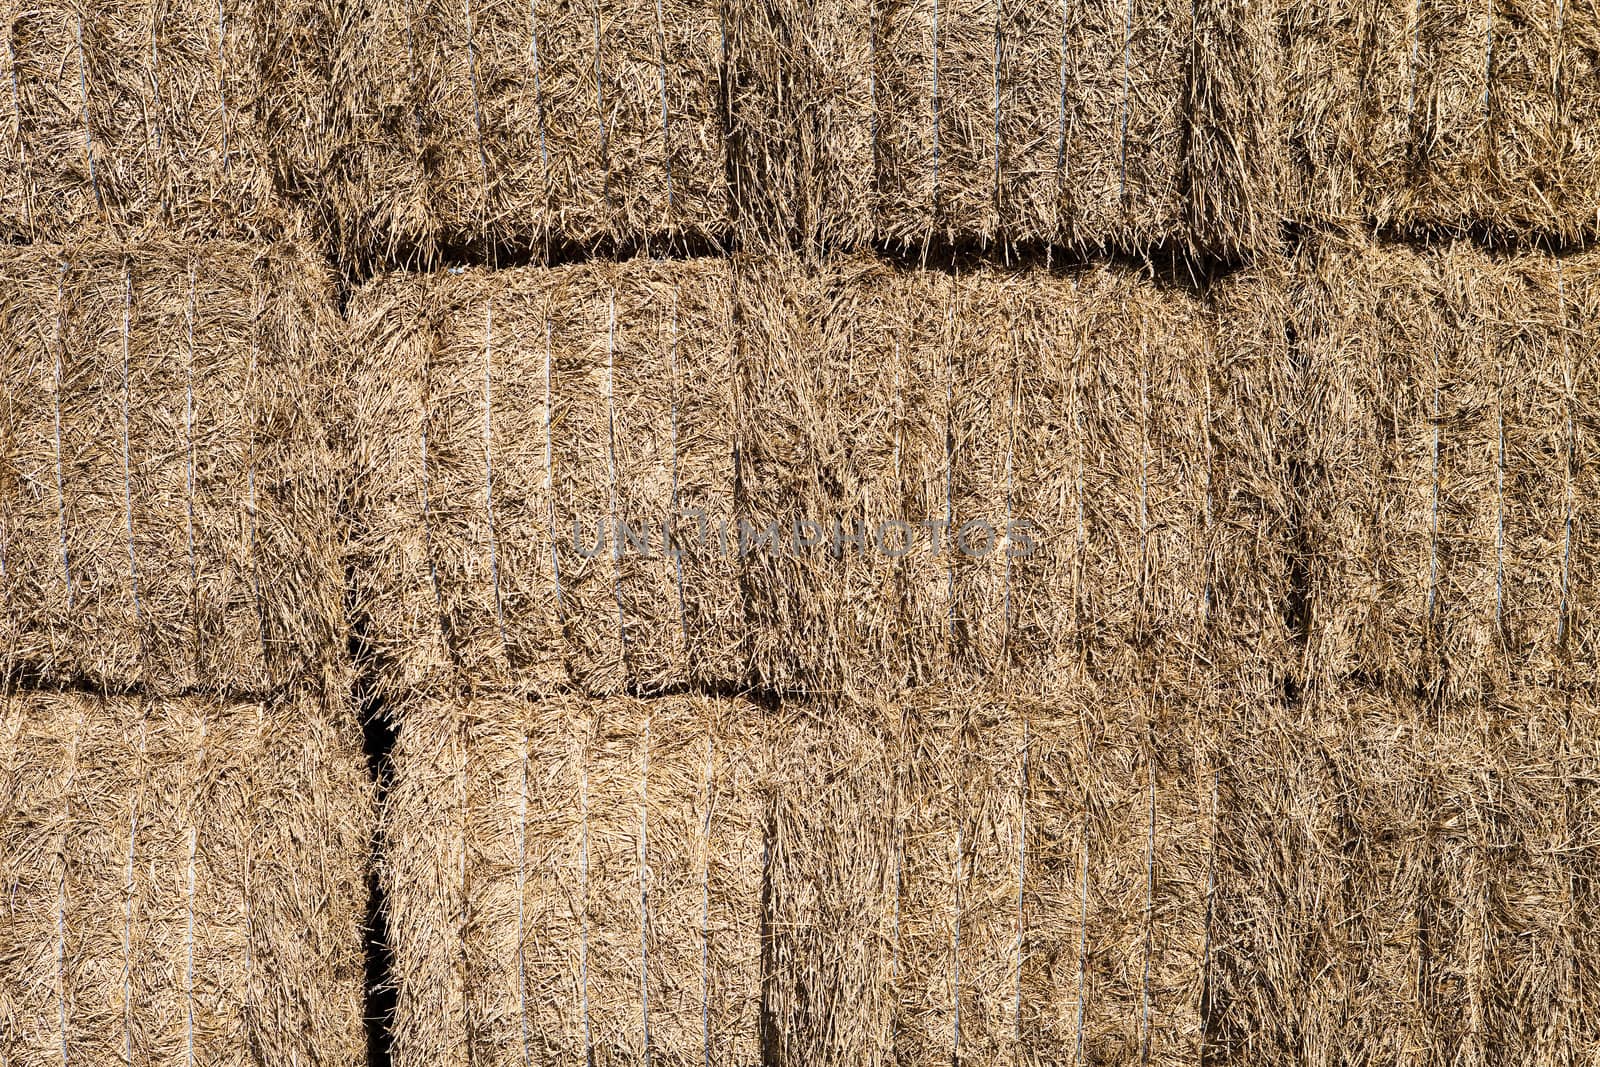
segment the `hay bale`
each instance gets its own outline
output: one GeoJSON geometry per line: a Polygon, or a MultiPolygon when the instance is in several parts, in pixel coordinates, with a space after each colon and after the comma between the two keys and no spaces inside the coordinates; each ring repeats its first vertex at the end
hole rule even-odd
{"type": "Polygon", "coordinates": [[[155,243],[125,248],[95,244],[14,248],[0,256],[7,298],[0,310],[0,372],[11,385],[0,407],[0,626],[6,675],[169,694],[198,690],[262,693],[295,677],[336,670],[342,619],[339,533],[334,504],[336,461],[329,450],[322,419],[331,404],[336,337],[326,268],[293,248],[155,243]]]}
{"type": "Polygon", "coordinates": [[[395,695],[452,681],[544,692],[571,682],[588,691],[646,690],[739,677],[743,628],[735,562],[716,540],[732,523],[734,467],[730,392],[730,282],[726,265],[713,260],[667,265],[640,260],[617,265],[383,278],[356,295],[351,304],[356,350],[371,352],[353,383],[361,467],[356,545],[357,598],[385,690],[395,695]],[[679,515],[676,559],[663,548],[662,524],[679,515]],[[624,523],[640,540],[617,534],[624,523]]]}
{"type": "Polygon", "coordinates": [[[0,939],[0,1001],[7,1009],[0,1054],[8,1063],[160,1061],[364,1063],[362,920],[366,903],[366,861],[372,827],[371,793],[353,719],[310,698],[282,698],[259,704],[221,704],[203,699],[143,700],[39,693],[0,697],[0,803],[0,880],[8,913],[0,939]]]}
{"type": "Polygon", "coordinates": [[[1554,2],[1459,5],[1436,0],[1416,5],[1355,5],[1336,0],[1292,0],[1279,8],[1289,48],[1286,57],[1288,122],[1300,172],[1303,211],[1309,219],[1335,223],[1368,222],[1420,232],[1483,230],[1502,236],[1539,236],[1568,242],[1593,232],[1600,200],[1589,131],[1597,120],[1592,72],[1595,36],[1600,26],[1593,10],[1554,2]]]}
{"type": "Polygon", "coordinates": [[[303,217],[278,196],[273,177],[290,149],[294,124],[303,126],[317,109],[320,87],[315,76],[286,81],[280,69],[299,53],[289,48],[306,6],[192,2],[78,5],[53,1],[41,4],[12,2],[0,6],[8,47],[0,53],[0,130],[0,236],[53,242],[92,232],[133,239],[166,230],[193,239],[219,236],[257,238],[282,236],[304,225],[303,217]]]}
{"type": "Polygon", "coordinates": [[[522,247],[720,240],[730,224],[721,97],[723,30],[717,7],[701,3],[665,7],[640,0],[614,0],[582,9],[551,0],[533,4],[366,0],[343,16],[348,27],[336,42],[331,158],[339,159],[334,202],[356,248],[383,256],[465,242],[522,247]]]}
{"type": "Polygon", "coordinates": [[[1493,1062],[1558,1060],[1579,1051],[1580,1018],[1590,1011],[1582,986],[1584,922],[1581,883],[1591,850],[1582,807],[1594,730],[1564,694],[1527,689],[1508,702],[1461,707],[1459,713],[1438,716],[1411,700],[1351,689],[1295,711],[1263,732],[1253,723],[1239,736],[1221,776],[1214,972],[1218,1054],[1325,1062],[1451,1052],[1493,1062]]]}
{"type": "Polygon", "coordinates": [[[839,709],[818,720],[791,720],[775,759],[771,1007],[779,1062],[919,1062],[1035,1060],[1191,1062],[1199,1055],[1209,788],[1189,713],[1126,689],[1107,700],[1061,699],[1024,705],[977,692],[922,690],[895,707],[839,709]]]}
{"type": "Polygon", "coordinates": [[[1301,324],[1309,478],[1307,555],[1311,570],[1308,675],[1316,685],[1359,676],[1400,689],[1420,687],[1445,700],[1475,698],[1489,687],[1546,680],[1564,655],[1563,614],[1583,602],[1573,586],[1572,566],[1589,555],[1578,524],[1584,406],[1573,386],[1593,361],[1592,346],[1565,328],[1569,292],[1584,300],[1584,271],[1568,285],[1567,270],[1533,260],[1494,261],[1467,248],[1432,254],[1368,247],[1327,252],[1304,268],[1307,320],[1301,324]]]}
{"type": "Polygon", "coordinates": [[[398,991],[394,1054],[396,1064],[475,1062],[754,1062],[758,1059],[763,843],[760,791],[761,714],[743,702],[696,698],[528,701],[499,695],[417,704],[405,719],[385,821],[385,865],[398,991]]]}

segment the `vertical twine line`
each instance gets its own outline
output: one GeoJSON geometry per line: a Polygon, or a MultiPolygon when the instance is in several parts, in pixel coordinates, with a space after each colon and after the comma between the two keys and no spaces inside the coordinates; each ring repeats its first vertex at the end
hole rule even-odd
{"type": "Polygon", "coordinates": [[[130,1067],[133,1062],[132,950],[132,933],[135,905],[135,869],[138,817],[142,805],[144,790],[145,758],[147,750],[148,723],[145,713],[141,711],[139,730],[139,756],[136,779],[131,802],[129,825],[129,844],[125,869],[123,951],[123,998],[124,1060],[130,1067]]]}
{"type": "MultiPolygon", "coordinates": [[[[1003,615],[1000,648],[1000,666],[1003,671],[1007,663],[1013,619],[1011,544],[1015,507],[1014,460],[1018,410],[1021,404],[1020,362],[1013,370],[1007,398],[1007,441],[1005,459],[1005,473],[1006,489],[1005,506],[1006,526],[1004,534],[1005,547],[1002,562],[1003,615]]],[[[1015,332],[1014,327],[1008,327],[1013,357],[1017,355],[1015,332]]]]}
{"type": "Polygon", "coordinates": [[[1119,156],[1119,200],[1125,211],[1127,207],[1127,142],[1131,119],[1131,46],[1134,0],[1127,0],[1125,5],[1122,50],[1122,80],[1120,110],[1119,156]]]}
{"type": "Polygon", "coordinates": [[[85,159],[87,163],[91,185],[96,204],[103,215],[105,211],[105,202],[98,182],[97,171],[94,160],[87,80],[85,48],[83,38],[83,17],[80,10],[76,18],[76,42],[78,77],[80,93],[85,159]]]}
{"type": "Polygon", "coordinates": [[[547,126],[542,88],[542,64],[538,42],[537,0],[529,0],[530,56],[532,67],[536,124],[538,132],[541,166],[542,190],[546,209],[551,195],[549,156],[547,142],[547,126]]]}
{"type": "MultiPolygon", "coordinates": [[[[1214,529],[1215,459],[1211,432],[1212,418],[1212,402],[1211,381],[1208,373],[1202,373],[1203,389],[1203,405],[1200,430],[1205,446],[1205,489],[1202,520],[1205,538],[1209,542],[1214,529]]],[[[1213,573],[1209,566],[1202,576],[1203,588],[1201,618],[1202,626],[1209,622],[1214,590],[1213,573]]],[[[1208,336],[1206,343],[1206,367],[1212,366],[1215,353],[1211,340],[1208,336]]]]}
{"type": "Polygon", "coordinates": [[[1420,42],[1421,0],[1414,0],[1409,9],[1408,30],[1409,36],[1408,85],[1408,99],[1406,115],[1406,135],[1408,140],[1414,131],[1416,110],[1418,67],[1418,61],[1420,42]]]}
{"type": "Polygon", "coordinates": [[[465,714],[459,720],[458,742],[461,747],[461,762],[457,779],[458,799],[457,808],[460,822],[461,840],[457,874],[460,887],[460,910],[457,935],[460,948],[456,961],[461,993],[465,1054],[468,1067],[477,1060],[476,1024],[471,1005],[472,994],[470,944],[472,928],[472,908],[469,854],[472,846],[469,771],[468,765],[471,748],[471,726],[465,714]]]}
{"type": "Polygon", "coordinates": [[[1486,7],[1485,38],[1484,88],[1482,96],[1482,106],[1485,112],[1486,132],[1492,134],[1489,124],[1491,101],[1491,85],[1493,74],[1493,48],[1494,0],[1487,0],[1486,7]]]}
{"type": "Polygon", "coordinates": [[[640,786],[638,869],[639,873],[641,933],[640,950],[641,1019],[643,1039],[643,1060],[645,1067],[649,1067],[651,1056],[648,972],[648,945],[650,924],[648,886],[650,874],[648,859],[648,790],[649,754],[651,739],[651,703],[645,702],[645,720],[643,734],[640,786]]]}
{"type": "Polygon", "coordinates": [[[705,811],[703,831],[701,874],[702,887],[702,908],[700,920],[701,960],[701,1010],[705,1067],[712,1067],[712,1034],[709,1010],[709,907],[710,903],[709,880],[714,793],[714,731],[708,714],[705,783],[705,811]]]}
{"type": "Polygon", "coordinates": [[[586,1061],[592,1064],[594,1055],[589,1008],[588,929],[589,833],[588,810],[588,784],[587,771],[589,739],[585,732],[580,757],[580,807],[581,829],[580,854],[580,969],[581,1013],[586,1061]]]}
{"type": "Polygon", "coordinates": [[[121,437],[124,483],[125,523],[135,627],[140,633],[140,644],[143,648],[142,617],[132,504],[131,471],[131,451],[129,438],[130,404],[129,359],[132,295],[131,264],[125,257],[123,276],[123,302],[120,337],[121,343],[121,398],[122,432],[121,437]]]}
{"type": "MultiPolygon", "coordinates": [[[[241,999],[241,1014],[244,1020],[246,1033],[252,1008],[251,1004],[253,971],[254,903],[251,886],[253,869],[252,834],[245,834],[240,837],[241,855],[241,886],[244,929],[243,992],[241,999]]],[[[265,705],[259,702],[256,706],[257,729],[256,746],[263,755],[266,751],[265,726],[265,705]]],[[[256,773],[251,769],[250,776],[253,785],[256,773]]]]}
{"type": "Polygon", "coordinates": [[[466,24],[466,37],[469,77],[472,99],[477,151],[480,165],[480,189],[483,202],[482,228],[486,247],[488,243],[488,221],[491,212],[489,190],[489,168],[483,123],[478,74],[474,24],[471,0],[463,0],[466,24]]]}
{"type": "MultiPolygon", "coordinates": [[[[952,1036],[953,1042],[952,1065],[960,1064],[961,1037],[961,923],[963,908],[962,885],[963,861],[965,846],[965,828],[964,791],[958,783],[956,794],[956,834],[954,844],[953,880],[955,913],[952,934],[952,953],[953,1005],[952,1036]]],[[[957,733],[956,767],[963,769],[962,735],[957,733]]],[[[964,723],[958,725],[958,731],[964,730],[964,723]]]]}
{"type": "Polygon", "coordinates": [[[436,614],[442,631],[445,625],[445,614],[432,532],[429,430],[432,407],[431,400],[431,376],[432,344],[424,350],[421,370],[422,400],[420,415],[420,474],[422,498],[422,526],[429,569],[430,583],[435,600],[436,614]]]}
{"type": "Polygon", "coordinates": [[[545,396],[544,403],[545,453],[544,458],[545,472],[544,489],[547,506],[547,518],[551,541],[551,559],[558,616],[562,608],[563,598],[559,554],[557,550],[556,507],[554,492],[553,451],[552,340],[552,323],[547,313],[545,320],[544,373],[545,396]]]}
{"type": "MultiPolygon", "coordinates": [[[[20,77],[18,71],[19,62],[13,34],[9,32],[5,34],[10,68],[10,80],[15,120],[14,137],[18,153],[18,170],[21,175],[26,175],[27,154],[22,129],[22,107],[20,97],[20,77]]],[[[24,220],[26,229],[31,232],[32,228],[32,196],[23,195],[24,220]]]]}
{"type": "Polygon", "coordinates": [[[186,331],[187,347],[185,409],[186,475],[186,540],[191,582],[190,597],[197,634],[199,626],[198,600],[199,592],[195,543],[195,513],[196,445],[194,430],[196,413],[194,382],[196,353],[194,335],[197,306],[196,262],[191,258],[188,273],[188,298],[186,304],[186,331]]]}
{"type": "Polygon", "coordinates": [[[1029,790],[1029,766],[1030,740],[1028,719],[1023,717],[1023,744],[1021,758],[1021,779],[1019,801],[1019,836],[1017,866],[1016,959],[1014,978],[1014,1044],[1020,1052],[1022,1045],[1022,976],[1024,964],[1027,819],[1027,809],[1029,790]]]}
{"type": "Polygon", "coordinates": [[[623,547],[619,529],[618,488],[619,475],[618,470],[615,404],[615,336],[616,332],[615,291],[614,285],[608,293],[608,317],[606,383],[608,475],[609,485],[609,521],[614,543],[614,558],[612,589],[617,616],[623,683],[626,679],[628,654],[628,633],[623,603],[620,562],[623,554],[623,547]]]}
{"type": "Polygon", "coordinates": [[[1506,463],[1506,438],[1504,410],[1505,366],[1498,353],[1490,351],[1493,347],[1485,337],[1486,356],[1496,359],[1496,410],[1497,432],[1496,485],[1496,538],[1495,625],[1496,634],[1503,646],[1505,637],[1503,626],[1503,592],[1505,568],[1504,560],[1505,538],[1505,511],[1504,486],[1506,463]]]}
{"type": "MultiPolygon", "coordinates": [[[[150,74],[152,93],[154,143],[157,155],[165,163],[164,152],[165,146],[162,123],[162,100],[160,74],[160,60],[158,46],[161,17],[163,13],[163,5],[159,0],[152,4],[150,24],[150,74]]],[[[162,215],[166,216],[168,209],[168,184],[163,174],[162,189],[162,215]]]]}
{"type": "Polygon", "coordinates": [[[484,409],[483,438],[485,460],[485,506],[492,581],[498,635],[503,653],[509,661],[510,652],[506,636],[493,500],[492,372],[492,296],[486,301],[484,335],[484,409]]]}
{"type": "Polygon", "coordinates": [[[655,7],[658,38],[662,133],[663,161],[666,183],[668,218],[667,223],[669,231],[675,219],[674,190],[672,172],[672,157],[669,120],[668,85],[668,64],[662,0],[656,0],[655,7]]]}
{"type": "Polygon", "coordinates": [[[64,464],[62,430],[62,408],[64,340],[64,281],[68,266],[65,262],[58,264],[58,277],[56,311],[54,323],[53,406],[56,484],[58,501],[58,534],[68,613],[75,611],[75,598],[70,568],[68,540],[67,507],[64,490],[64,464]]]}
{"type": "MultiPolygon", "coordinates": [[[[1213,767],[1211,797],[1211,822],[1209,840],[1207,879],[1205,895],[1206,911],[1202,948],[1202,968],[1200,989],[1202,998],[1201,1013],[1203,1018],[1209,1006],[1211,952],[1215,895],[1217,853],[1219,772],[1213,767]]],[[[1203,1058],[1205,1051],[1205,1028],[1202,1028],[1201,1053],[1203,1058]]]]}
{"type": "MultiPolygon", "coordinates": [[[[945,537],[952,540],[955,536],[953,525],[953,473],[955,453],[955,414],[953,410],[955,367],[953,348],[956,341],[955,297],[952,293],[951,303],[947,308],[946,324],[948,345],[944,354],[946,359],[945,456],[945,484],[944,488],[945,520],[945,537]]],[[[947,594],[947,636],[950,652],[954,654],[956,645],[955,552],[951,550],[947,539],[946,550],[947,594]]]]}
{"type": "Polygon", "coordinates": [[[527,1001],[526,935],[525,914],[527,875],[528,783],[529,759],[529,738],[525,727],[521,732],[521,778],[518,811],[518,856],[517,879],[518,897],[517,918],[518,944],[517,948],[519,1015],[521,1026],[523,1067],[529,1067],[531,1060],[531,1036],[528,1022],[527,1001]]]}
{"type": "Polygon", "coordinates": [[[1148,372],[1149,350],[1145,341],[1141,339],[1141,360],[1139,374],[1140,400],[1140,460],[1138,514],[1140,537],[1140,552],[1137,597],[1139,616],[1135,623],[1141,640],[1154,629],[1150,614],[1147,594],[1150,586],[1152,565],[1149,541],[1149,496],[1148,473],[1151,460],[1149,387],[1148,372]]]}
{"type": "Polygon", "coordinates": [[[217,7],[218,44],[217,51],[219,106],[222,122],[221,137],[222,161],[225,174],[231,173],[231,163],[228,138],[229,120],[226,89],[226,26],[224,6],[224,0],[218,0],[217,7]]]}
{"type": "Polygon", "coordinates": [[[940,93],[940,69],[939,0],[931,0],[933,13],[932,22],[932,131],[932,177],[930,210],[936,219],[938,211],[941,145],[940,128],[942,114],[942,101],[940,93]]]}
{"type": "Polygon", "coordinates": [[[1141,1064],[1149,1064],[1152,1044],[1152,1013],[1150,983],[1153,950],[1155,870],[1154,861],[1156,821],[1155,756],[1153,750],[1147,755],[1148,801],[1147,871],[1144,943],[1144,956],[1141,985],[1142,1018],[1141,1023],[1141,1064]]]}
{"type": "Polygon", "coordinates": [[[1080,844],[1081,857],[1080,866],[1080,925],[1077,1008],[1076,1017],[1075,1062],[1081,1066],[1084,1062],[1084,1044],[1085,1038],[1088,925],[1087,921],[1088,909],[1089,830],[1090,826],[1089,799],[1086,791],[1083,797],[1084,813],[1080,844]]]}
{"type": "Polygon", "coordinates": [[[1056,164],[1057,188],[1058,198],[1066,190],[1066,159],[1068,124],[1067,106],[1068,102],[1068,72],[1070,5],[1072,0],[1061,0],[1061,38],[1059,78],[1060,84],[1058,111],[1058,138],[1056,164]]]}
{"type": "Polygon", "coordinates": [[[877,21],[878,17],[877,0],[869,0],[868,11],[868,35],[869,55],[868,71],[869,85],[869,131],[873,170],[872,176],[874,197],[881,196],[882,165],[880,139],[880,111],[877,88],[877,71],[876,60],[878,48],[877,31],[877,21]]]}
{"type": "MultiPolygon", "coordinates": [[[[248,546],[251,564],[252,581],[264,667],[270,683],[273,673],[265,605],[262,598],[257,530],[256,466],[256,423],[253,415],[248,421],[247,472],[248,546]]],[[[259,320],[264,311],[261,301],[259,277],[252,276],[252,290],[250,343],[245,395],[248,403],[255,387],[259,350],[259,320]]]]}
{"type": "Polygon", "coordinates": [[[417,18],[415,0],[407,0],[407,15],[404,34],[407,52],[407,82],[408,94],[411,98],[417,147],[420,151],[423,136],[423,124],[421,104],[416,95],[417,68],[414,35],[414,24],[417,18]]]}
{"type": "Polygon", "coordinates": [[[1003,0],[994,0],[993,83],[993,160],[994,206],[997,230],[1002,226],[1003,204],[1002,175],[1002,88],[1003,0]]]}
{"type": "Polygon", "coordinates": [[[55,961],[59,1043],[62,1066],[68,1067],[68,1014],[65,970],[67,932],[66,913],[68,905],[67,840],[71,830],[71,796],[78,768],[78,750],[88,711],[81,711],[75,722],[69,749],[68,769],[63,783],[62,798],[62,830],[56,857],[59,868],[56,921],[57,931],[55,961]]]}
{"type": "Polygon", "coordinates": [[[602,65],[602,34],[600,4],[601,0],[594,0],[593,15],[594,65],[597,109],[600,129],[599,151],[602,169],[602,198],[605,208],[609,211],[611,178],[609,155],[609,127],[607,121],[603,70],[602,65]]]}
{"type": "Polygon", "coordinates": [[[675,525],[680,513],[679,459],[678,444],[680,381],[678,359],[679,327],[679,289],[674,285],[671,318],[670,367],[671,406],[670,419],[672,521],[664,532],[663,550],[674,563],[681,631],[685,646],[685,655],[689,654],[690,638],[687,623],[682,550],[673,546],[672,537],[676,531],[675,525]]]}
{"type": "MultiPolygon", "coordinates": [[[[186,930],[185,934],[186,960],[185,992],[186,1014],[185,1032],[186,1040],[186,1063],[192,1067],[195,1061],[194,1025],[195,1019],[194,996],[195,972],[194,902],[196,883],[196,867],[198,824],[191,811],[191,824],[188,832],[187,881],[185,901],[186,913],[186,930]]],[[[197,770],[202,769],[205,757],[206,721],[203,715],[200,720],[200,732],[196,754],[197,770]]]]}
{"type": "Polygon", "coordinates": [[[1575,506],[1572,481],[1576,452],[1577,437],[1573,375],[1568,345],[1563,271],[1559,259],[1556,265],[1557,272],[1559,320],[1558,329],[1561,345],[1567,429],[1567,437],[1563,477],[1563,499],[1564,521],[1562,559],[1561,590],[1557,638],[1558,647],[1565,648],[1568,630],[1570,565],[1575,506]]]}
{"type": "Polygon", "coordinates": [[[1435,345],[1432,354],[1433,380],[1432,404],[1431,489],[1431,507],[1429,549],[1429,580],[1426,603],[1429,639],[1433,641],[1432,628],[1435,615],[1437,582],[1437,570],[1440,497],[1439,463],[1441,436],[1440,418],[1441,406],[1440,375],[1438,350],[1435,345]]]}

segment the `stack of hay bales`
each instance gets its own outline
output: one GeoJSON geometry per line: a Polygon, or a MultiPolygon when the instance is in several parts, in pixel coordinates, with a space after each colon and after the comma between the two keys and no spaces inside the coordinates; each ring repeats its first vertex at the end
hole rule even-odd
{"type": "Polygon", "coordinates": [[[0,240],[56,241],[87,233],[113,234],[121,238],[274,238],[301,228],[309,213],[281,195],[284,172],[313,170],[314,133],[326,104],[326,73],[315,68],[307,3],[193,2],[80,3],[7,1],[0,5],[0,31],[7,43],[0,51],[0,240]]]}
{"type": "Polygon", "coordinates": [[[0,884],[9,914],[0,937],[0,1058],[6,1062],[179,1060],[356,1064],[364,1058],[362,928],[374,807],[343,666],[337,469],[324,428],[341,344],[325,266],[294,247],[152,240],[131,245],[86,238],[64,245],[18,245],[0,252],[0,380],[0,646],[0,884]]]}

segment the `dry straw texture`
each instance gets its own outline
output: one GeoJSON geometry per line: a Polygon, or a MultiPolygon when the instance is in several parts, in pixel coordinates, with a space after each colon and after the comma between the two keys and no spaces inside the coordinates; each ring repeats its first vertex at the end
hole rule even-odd
{"type": "Polygon", "coordinates": [[[1293,215],[1321,223],[1370,222],[1414,228],[1480,228],[1503,234],[1539,234],[1567,240],[1593,234],[1600,212],[1600,15],[1593,4],[1549,0],[1504,0],[1466,4],[1436,0],[1366,4],[1335,0],[1286,0],[1276,12],[1283,26],[1287,135],[1301,186],[1291,205],[1293,215]]]}
{"type": "Polygon", "coordinates": [[[1210,1049],[1221,1059],[1257,1062],[1569,1062],[1593,1053],[1595,776],[1599,756],[1592,705],[1563,691],[1530,689],[1509,698],[1436,713],[1410,699],[1347,691],[1276,717],[1239,721],[1221,776],[1210,1049]]]}
{"type": "Polygon", "coordinates": [[[1278,136],[1272,24],[1261,13],[1230,0],[1194,5],[1163,0],[1071,0],[1058,4],[929,0],[900,4],[839,0],[829,3],[736,4],[729,61],[736,184],[745,230],[802,244],[861,245],[873,240],[912,247],[927,241],[1049,242],[1081,247],[1142,247],[1185,238],[1227,256],[1276,244],[1284,156],[1278,136]]]}
{"type": "Polygon", "coordinates": [[[1220,288],[1209,303],[1117,267],[1055,275],[1042,270],[896,273],[874,262],[845,260],[815,269],[783,261],[746,272],[740,283],[741,508],[756,528],[802,520],[863,524],[875,534],[897,520],[921,527],[905,555],[844,543],[787,557],[750,555],[743,565],[753,667],[763,682],[785,688],[857,695],[956,677],[1003,679],[1041,693],[1089,671],[1128,679],[1150,650],[1211,657],[1280,657],[1289,531],[1279,461],[1288,388],[1282,277],[1244,275],[1220,288]]]}
{"type": "Polygon", "coordinates": [[[667,264],[636,260],[626,264],[387,278],[356,294],[350,309],[356,350],[364,354],[352,388],[357,440],[356,598],[385,692],[471,683],[538,693],[571,684],[601,694],[735,678],[743,630],[736,561],[699,538],[699,512],[712,529],[733,529],[731,276],[721,261],[667,264]],[[662,523],[681,513],[676,557],[663,552],[662,523]],[[649,555],[616,535],[619,521],[648,541],[649,555]]]}
{"type": "Polygon", "coordinates": [[[226,244],[113,246],[92,244],[13,248],[0,254],[0,372],[7,384],[0,406],[0,644],[5,674],[172,695],[190,691],[262,693],[301,674],[320,674],[340,655],[341,574],[334,504],[336,463],[323,436],[339,336],[324,266],[295,251],[226,244]]]}
{"type": "Polygon", "coordinates": [[[740,701],[684,697],[531,703],[519,697],[483,696],[471,700],[421,702],[406,719],[386,813],[384,877],[388,889],[398,998],[393,1059],[401,1067],[426,1064],[757,1064],[764,852],[760,785],[762,712],[740,701]]]}
{"type": "Polygon", "coordinates": [[[294,1062],[354,1066],[365,1062],[361,920],[373,816],[371,792],[353,718],[307,699],[231,705],[202,699],[151,701],[38,693],[0,697],[0,954],[0,1059],[9,1064],[155,1062],[278,1065],[294,1062]]]}
{"type": "Polygon", "coordinates": [[[1201,1045],[1207,887],[1214,817],[1211,767],[1200,706],[1164,692],[1118,688],[1028,704],[978,692],[921,690],[896,704],[832,709],[815,717],[796,708],[774,753],[769,1021],[775,1062],[797,1064],[946,1063],[1196,1063],[1201,1045]]]}
{"type": "Polygon", "coordinates": [[[1304,478],[1299,500],[1309,592],[1304,679],[1331,688],[1350,678],[1448,700],[1473,698],[1509,686],[1593,681],[1595,533],[1589,502],[1594,496],[1591,456],[1597,431],[1592,399],[1600,356],[1589,330],[1600,294],[1593,257],[1491,259],[1467,247],[1417,253],[1407,249],[1326,244],[1309,249],[1298,269],[1299,420],[1304,425],[1304,478]]]}
{"type": "Polygon", "coordinates": [[[0,161],[0,237],[60,241],[88,231],[128,238],[166,232],[189,236],[272,237],[292,229],[296,213],[277,194],[276,173],[297,159],[308,170],[309,132],[326,106],[326,74],[315,69],[303,3],[276,4],[248,0],[106,3],[6,0],[0,9],[0,161]]]}
{"type": "Polygon", "coordinates": [[[719,8],[696,0],[666,4],[644,0],[606,0],[592,5],[498,0],[361,0],[339,10],[328,153],[334,165],[335,211],[349,239],[384,254],[467,240],[532,245],[717,238],[730,221],[722,112],[723,30],[719,8]]]}

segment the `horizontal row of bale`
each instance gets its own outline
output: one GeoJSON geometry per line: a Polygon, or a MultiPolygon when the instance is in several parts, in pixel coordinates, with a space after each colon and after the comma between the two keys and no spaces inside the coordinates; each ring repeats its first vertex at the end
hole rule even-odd
{"type": "Polygon", "coordinates": [[[201,698],[158,700],[38,692],[0,694],[0,1061],[10,1065],[139,1063],[357,1066],[366,1062],[363,932],[375,806],[353,715],[304,697],[237,703],[201,698]]]}
{"type": "Polygon", "coordinates": [[[395,1063],[1157,1064],[1216,1062],[1562,1062],[1585,1055],[1596,1025],[1592,876],[1598,848],[1595,709],[1566,693],[1533,690],[1445,713],[1357,686],[1287,705],[1272,686],[1200,667],[1150,686],[1097,686],[1039,701],[943,687],[867,702],[762,705],[708,697],[525,700],[490,694],[418,704],[406,718],[383,825],[398,1004],[393,1033],[395,1063]]]}
{"type": "Polygon", "coordinates": [[[1600,17],[1591,4],[1538,0],[1493,3],[1203,0],[1069,0],[1057,5],[975,0],[719,2],[435,0],[250,0],[102,5],[5,0],[0,26],[0,237],[58,241],[85,230],[259,239],[292,232],[319,215],[353,257],[402,258],[463,244],[519,248],[787,244],[851,247],[999,241],[1131,250],[1171,244],[1233,259],[1279,248],[1283,222],[1476,231],[1568,241],[1592,237],[1600,218],[1600,17]]]}
{"type": "Polygon", "coordinates": [[[957,678],[1003,680],[1040,692],[1082,676],[1130,678],[1158,658],[1272,666],[1308,687],[1356,679],[1452,701],[1527,682],[1594,679],[1596,382],[1600,276],[1593,257],[1495,259],[1465,247],[1431,251],[1325,242],[1283,269],[1236,275],[1199,296],[1126,270],[898,271],[866,259],[809,267],[789,261],[650,262],[382,278],[352,297],[356,523],[352,571],[382,689],[395,696],[477,683],[545,694],[570,686],[599,695],[731,682],[813,693],[869,692],[957,678]]]}
{"type": "Polygon", "coordinates": [[[201,691],[258,694],[342,671],[347,614],[388,698],[487,684],[529,694],[655,692],[682,686],[752,685],[811,694],[865,692],[965,677],[1044,691],[1082,676],[1129,679],[1160,658],[1273,668],[1312,688],[1354,678],[1451,702],[1522,684],[1595,680],[1597,387],[1600,275],[1593,257],[1495,259],[1465,247],[1432,251],[1332,242],[1308,245],[1293,264],[1234,275],[1199,295],[1126,269],[898,271],[873,260],[700,259],[382,277],[352,294],[342,323],[322,264],[285,246],[41,246],[0,251],[0,374],[0,653],[10,679],[170,695],[201,691]]]}

